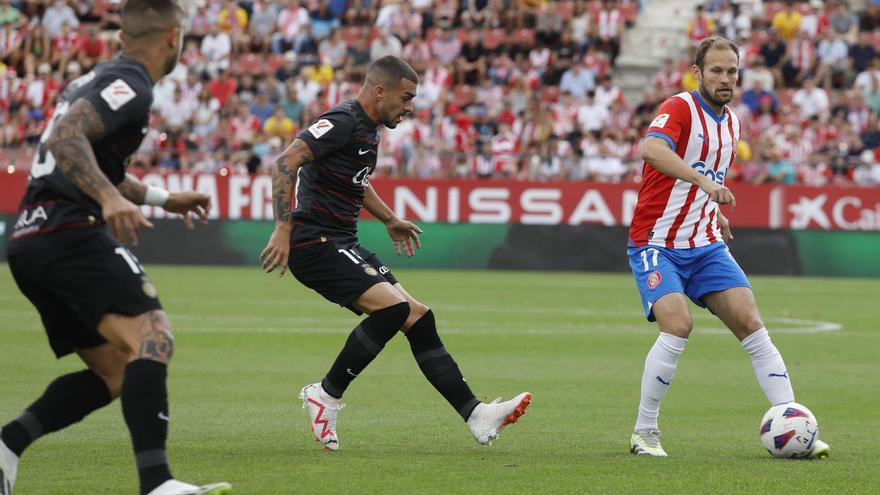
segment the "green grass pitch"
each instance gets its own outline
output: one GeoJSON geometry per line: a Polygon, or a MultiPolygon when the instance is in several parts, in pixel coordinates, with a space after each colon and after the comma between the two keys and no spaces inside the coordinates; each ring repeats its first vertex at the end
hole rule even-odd
{"type": "MultiPolygon", "coordinates": [[[[878,450],[880,426],[880,334],[878,328],[880,281],[754,277],[752,281],[764,319],[790,370],[798,400],[812,409],[821,424],[821,437],[833,446],[828,461],[786,461],[771,458],[760,446],[757,423],[768,406],[757,384],[748,359],[732,335],[706,312],[695,308],[695,331],[662,408],[661,422],[668,459],[635,458],[627,450],[636,412],[643,361],[657,330],[642,318],[635,285],[627,274],[406,271],[396,273],[411,294],[434,308],[443,340],[480,398],[490,400],[530,390],[534,401],[527,415],[489,448],[477,445],[460,419],[420,374],[404,338],[397,337],[349,389],[339,418],[340,452],[324,452],[314,444],[296,394],[302,385],[321,379],[357,318],[304,288],[288,275],[282,280],[253,268],[148,267],[177,335],[177,349],[170,369],[171,429],[169,452],[174,474],[188,482],[230,481],[240,494],[336,493],[368,494],[605,493],[880,493],[878,450]]],[[[136,494],[136,477],[127,432],[117,402],[69,429],[43,438],[22,457],[17,494],[136,494]]],[[[82,368],[74,356],[56,362],[47,345],[36,311],[19,295],[6,265],[0,266],[0,424],[19,414],[58,374],[82,368]]]]}

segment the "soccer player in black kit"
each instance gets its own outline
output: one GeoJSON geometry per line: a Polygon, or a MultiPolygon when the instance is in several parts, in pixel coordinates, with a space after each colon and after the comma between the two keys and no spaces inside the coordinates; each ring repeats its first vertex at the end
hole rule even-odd
{"type": "Polygon", "coordinates": [[[282,276],[287,266],[298,280],[327,299],[356,313],[368,315],[351,333],[335,361],[321,382],[305,386],[299,395],[309,413],[310,426],[318,442],[327,450],[338,450],[336,423],[341,397],[353,379],[364,370],[398,331],[405,333],[419,367],[429,381],[467,423],[479,444],[490,444],[505,426],[516,422],[532,401],[527,391],[506,402],[483,403],[476,398],[438,336],[433,312],[408,294],[377,256],[358,243],[357,220],[362,208],[384,223],[397,251],[411,257],[420,244],[421,229],[411,222],[398,218],[371,187],[369,179],[376,165],[379,140],[378,125],[395,128],[412,109],[418,83],[417,73],[399,57],[385,56],[368,67],[364,84],[356,98],[341,103],[323,114],[297,137],[277,161],[273,177],[273,198],[275,229],[261,257],[266,272],[279,268],[282,276]],[[291,213],[294,185],[296,189],[296,209],[291,213]]]}
{"type": "Polygon", "coordinates": [[[32,405],[0,430],[0,495],[11,495],[21,454],[37,438],[73,424],[119,397],[133,444],[142,495],[169,495],[224,494],[230,491],[229,483],[220,483],[199,487],[173,479],[168,465],[166,446],[169,416],[165,377],[174,346],[169,322],[157,298],[156,289],[123,242],[137,243],[137,228],[152,226],[143,216],[138,204],[160,206],[172,213],[183,214],[189,228],[191,214],[205,220],[211,204],[208,196],[194,192],[172,193],[145,185],[125,172],[128,157],[138,149],[147,130],[153,84],[174,69],[181,48],[183,11],[173,0],[128,0],[121,13],[123,51],[119,58],[105,62],[67,86],[40,141],[19,215],[7,245],[9,267],[18,286],[39,312],[53,351],[59,357],[76,352],[88,369],[58,377],[32,405]]]}

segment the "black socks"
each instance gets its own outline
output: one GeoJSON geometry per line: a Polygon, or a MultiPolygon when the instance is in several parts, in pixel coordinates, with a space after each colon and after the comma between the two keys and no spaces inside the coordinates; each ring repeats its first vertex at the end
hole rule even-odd
{"type": "Polygon", "coordinates": [[[409,316],[410,308],[406,301],[374,312],[360,323],[351,333],[336,360],[322,382],[322,388],[330,395],[340,399],[353,379],[365,369],[368,365],[403,326],[409,316]]]}
{"type": "Polygon", "coordinates": [[[153,360],[139,359],[129,363],[126,368],[121,394],[122,410],[131,435],[140,481],[140,493],[144,495],[172,477],[169,469],[166,451],[166,443],[169,419],[166,383],[167,365],[153,360]]]}
{"type": "Polygon", "coordinates": [[[435,319],[433,311],[429,311],[413,325],[406,334],[410,344],[412,352],[422,372],[435,388],[466,421],[473,410],[480,402],[471,391],[457,365],[449,353],[445,350],[437,332],[435,319]]]}
{"type": "Polygon", "coordinates": [[[18,418],[3,426],[0,436],[9,449],[19,456],[34,441],[45,434],[53,432],[80,421],[91,412],[105,406],[111,402],[112,398],[104,381],[90,370],[85,370],[60,376],[48,386],[43,395],[25,410],[18,418]]]}

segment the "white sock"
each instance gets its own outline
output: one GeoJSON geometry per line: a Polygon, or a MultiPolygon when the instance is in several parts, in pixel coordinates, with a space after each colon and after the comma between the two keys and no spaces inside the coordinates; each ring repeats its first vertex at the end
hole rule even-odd
{"type": "Polygon", "coordinates": [[[658,429],[658,421],[660,403],[666,393],[674,375],[678,359],[684,350],[688,340],[684,338],[661,332],[646,358],[641,387],[641,396],[637,421],[634,430],[658,429]]]}
{"type": "Polygon", "coordinates": [[[786,367],[780,354],[770,338],[766,328],[762,328],[742,340],[741,345],[749,353],[756,376],[761,388],[772,405],[777,405],[794,401],[794,395],[786,367]]]}

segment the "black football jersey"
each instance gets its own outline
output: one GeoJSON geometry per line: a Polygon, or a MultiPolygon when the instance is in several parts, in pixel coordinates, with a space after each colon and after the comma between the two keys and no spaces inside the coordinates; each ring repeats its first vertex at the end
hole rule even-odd
{"type": "Polygon", "coordinates": [[[55,111],[42,136],[32,165],[25,195],[20,205],[20,212],[9,238],[8,253],[12,254],[29,240],[55,231],[99,225],[103,223],[100,205],[75,186],[56,166],[56,160],[45,144],[58,119],[64,115],[75,101],[81,98],[87,98],[103,121],[105,136],[102,140],[91,143],[99,167],[114,186],[124,180],[128,159],[139,148],[147,130],[150,108],[153,98],[153,83],[144,65],[132,60],[118,58],[97,65],[93,70],[68,84],[58,101],[55,111]]]}
{"type": "Polygon", "coordinates": [[[297,137],[308,145],[315,159],[299,169],[295,207],[292,214],[293,222],[291,241],[294,245],[318,239],[322,236],[335,238],[356,237],[358,216],[361,212],[365,189],[376,166],[379,140],[378,127],[370,118],[357,100],[346,100],[324,113],[297,137]]]}

